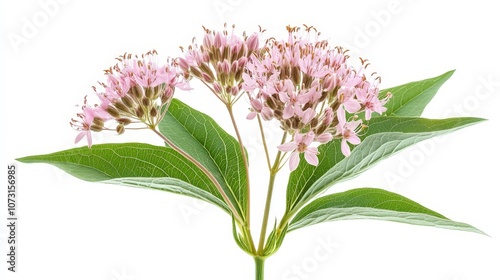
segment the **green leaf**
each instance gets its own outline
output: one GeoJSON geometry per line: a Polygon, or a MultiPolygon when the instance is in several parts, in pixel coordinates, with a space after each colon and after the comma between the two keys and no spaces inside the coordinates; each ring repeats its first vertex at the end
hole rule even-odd
{"type": "Polygon", "coordinates": [[[244,162],[240,150],[239,143],[230,135],[226,132],[210,117],[192,108],[178,100],[174,99],[169,106],[167,114],[159,125],[160,132],[177,146],[199,161],[206,168],[207,168],[216,179],[231,202],[238,210],[241,217],[245,217],[247,202],[247,181],[244,162]]]}
{"type": "Polygon", "coordinates": [[[175,151],[169,148],[137,143],[126,143],[124,144],[111,144],[95,145],[91,148],[85,147],[76,148],[49,154],[24,157],[17,160],[26,163],[47,163],[53,165],[82,180],[89,181],[148,188],[172,192],[198,198],[221,207],[226,212],[231,213],[214,185],[210,181],[206,175],[193,164],[175,151]]]}
{"type": "Polygon", "coordinates": [[[287,190],[287,211],[297,210],[308,201],[334,184],[351,178],[371,167],[383,159],[388,157],[401,150],[418,142],[450,132],[483,121],[479,118],[454,118],[437,120],[407,117],[377,117],[370,120],[368,130],[362,142],[354,148],[350,156],[346,158],[340,153],[340,141],[333,141],[319,147],[319,163],[317,168],[301,161],[297,170],[291,173],[287,190]]]}
{"type": "Polygon", "coordinates": [[[370,188],[362,188],[350,190],[345,192],[328,195],[314,200],[297,213],[291,222],[289,227],[289,231],[323,222],[345,220],[368,219],[391,221],[416,225],[431,226],[448,229],[459,230],[485,234],[485,233],[467,224],[453,221],[407,198],[395,193],[380,189],[370,188]]]}
{"type": "Polygon", "coordinates": [[[384,105],[387,109],[384,115],[391,116],[399,116],[416,117],[420,116],[427,105],[431,100],[442,85],[451,77],[455,70],[453,70],[433,78],[412,82],[391,88],[385,89],[380,91],[380,96],[384,98],[389,91],[394,96],[384,105]]]}

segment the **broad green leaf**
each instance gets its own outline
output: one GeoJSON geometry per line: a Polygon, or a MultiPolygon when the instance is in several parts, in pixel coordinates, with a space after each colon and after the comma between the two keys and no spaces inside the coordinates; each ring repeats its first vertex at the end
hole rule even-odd
{"type": "Polygon", "coordinates": [[[380,91],[380,96],[384,98],[389,91],[394,96],[384,105],[387,109],[384,115],[391,116],[397,116],[416,117],[420,116],[427,105],[431,100],[442,85],[451,77],[455,70],[452,70],[433,78],[412,82],[391,88],[385,89],[380,91]]]}
{"type": "Polygon", "coordinates": [[[201,199],[218,206],[230,214],[228,207],[222,199],[216,188],[202,171],[171,148],[161,147],[138,143],[126,143],[124,144],[111,144],[95,145],[91,148],[83,147],[71,149],[50,154],[31,156],[18,159],[18,161],[26,163],[47,163],[55,166],[78,178],[86,181],[107,183],[148,188],[167,191],[181,194],[201,199]]]}
{"type": "Polygon", "coordinates": [[[384,159],[401,150],[418,142],[438,136],[483,121],[483,119],[475,118],[454,118],[438,120],[406,117],[377,117],[370,120],[368,130],[362,142],[354,148],[350,156],[346,158],[340,153],[340,141],[333,141],[319,147],[319,163],[317,167],[301,162],[297,170],[291,173],[287,189],[287,210],[296,210],[308,201],[334,184],[354,177],[384,159]]]}
{"type": "Polygon", "coordinates": [[[416,225],[430,226],[448,229],[467,231],[483,234],[485,233],[467,224],[453,221],[436,212],[429,209],[407,198],[395,193],[380,189],[370,188],[361,188],[350,190],[345,192],[328,195],[317,199],[313,201],[299,211],[292,220],[289,227],[289,231],[323,222],[345,220],[368,219],[391,221],[416,225]]]}
{"type": "Polygon", "coordinates": [[[178,100],[174,99],[169,106],[168,112],[162,121],[159,126],[160,131],[172,142],[196,159],[214,175],[232,204],[236,207],[243,218],[246,211],[247,203],[247,181],[244,163],[238,142],[230,135],[226,132],[210,117],[192,108],[178,100]]]}

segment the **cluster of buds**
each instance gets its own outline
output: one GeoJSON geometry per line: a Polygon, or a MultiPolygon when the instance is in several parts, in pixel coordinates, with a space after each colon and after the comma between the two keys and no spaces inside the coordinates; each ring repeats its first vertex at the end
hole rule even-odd
{"type": "Polygon", "coordinates": [[[265,120],[275,119],[279,121],[283,130],[290,134],[293,140],[277,147],[284,152],[291,152],[289,163],[291,171],[297,168],[302,152],[308,164],[318,165],[318,148],[312,143],[321,144],[326,143],[335,138],[341,140],[341,152],[348,157],[350,153],[348,142],[354,145],[361,143],[358,134],[363,127],[363,121],[357,115],[363,111],[367,121],[373,112],[381,114],[387,109],[383,107],[389,96],[379,98],[379,77],[374,73],[368,76],[364,73],[369,63],[362,59],[358,69],[348,64],[348,56],[346,51],[340,47],[330,47],[327,41],[318,40],[319,34],[314,28],[306,26],[304,34],[296,27],[287,27],[289,34],[288,40],[279,41],[274,39],[268,39],[261,52],[253,54],[247,64],[247,71],[241,76],[244,80],[243,87],[248,93],[251,106],[247,119],[252,119],[259,115],[265,120]]]}
{"type": "Polygon", "coordinates": [[[222,101],[226,104],[232,104],[234,100],[237,100],[242,90],[242,78],[249,56],[259,48],[259,40],[257,32],[249,36],[244,33],[242,37],[234,34],[234,24],[230,34],[227,30],[227,25],[224,25],[225,29],[217,32],[204,28],[205,32],[202,45],[198,45],[195,41],[185,51],[181,46],[181,49],[184,53],[184,57],[179,59],[179,64],[181,68],[185,73],[186,77],[191,76],[197,78],[210,88],[213,93],[222,101]]]}
{"type": "Polygon", "coordinates": [[[124,133],[126,127],[132,124],[145,124],[147,128],[155,128],[164,116],[174,93],[175,88],[186,90],[190,89],[188,84],[185,80],[175,61],[167,60],[167,65],[160,65],[157,61],[157,53],[153,50],[139,57],[125,54],[117,58],[118,62],[115,66],[105,70],[107,82],[99,82],[103,89],[102,93],[94,87],[94,91],[100,100],[100,104],[89,105],[86,97],[81,113],[77,114],[78,119],[71,119],[71,126],[80,132],[74,142],[78,142],[86,136],[89,147],[92,143],[91,131],[98,132],[105,130],[115,130],[119,134],[124,133]],[[112,121],[114,128],[110,128],[108,121],[112,121]]]}

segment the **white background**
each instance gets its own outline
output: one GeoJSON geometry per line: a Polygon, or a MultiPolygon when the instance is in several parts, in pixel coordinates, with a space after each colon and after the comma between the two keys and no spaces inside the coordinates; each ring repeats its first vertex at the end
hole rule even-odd
{"type": "MultiPolygon", "coordinates": [[[[154,48],[164,57],[181,55],[178,46],[187,46],[194,36],[203,37],[202,25],[219,30],[225,22],[237,24],[237,32],[258,30],[258,24],[267,29],[267,36],[286,37],[285,25],[314,25],[331,43],[349,46],[354,56],[361,55],[372,62],[371,69],[382,76],[382,88],[439,75],[451,69],[457,70],[425,111],[424,117],[479,116],[490,120],[421,146],[407,149],[357,178],[331,189],[336,191],[357,187],[379,187],[400,193],[453,219],[469,223],[488,233],[491,237],[469,233],[375,221],[360,221],[329,223],[294,232],[287,237],[281,250],[266,262],[267,279],[367,279],[446,280],[499,279],[500,243],[498,161],[500,150],[498,145],[500,76],[499,66],[498,13],[493,1],[471,1],[465,4],[454,1],[264,1],[234,0],[182,1],[59,1],[47,11],[43,7],[50,0],[8,1],[1,3],[2,53],[1,97],[2,165],[4,169],[18,157],[72,148],[76,134],[67,124],[86,94],[92,95],[91,86],[103,79],[102,70],[112,65],[115,57],[125,52],[141,53],[154,48]]],[[[253,260],[240,251],[232,240],[230,219],[218,209],[173,194],[79,181],[50,166],[18,164],[19,188],[18,273],[7,273],[4,260],[0,266],[0,279],[145,280],[168,279],[253,279],[253,260]]],[[[210,114],[229,129],[227,117],[211,93],[194,83],[195,91],[176,95],[197,108],[210,114]]],[[[253,167],[253,187],[254,227],[260,222],[266,174],[253,167]]],[[[118,137],[112,133],[96,136],[95,143],[138,141],[161,144],[152,134],[128,133],[118,137]]],[[[283,205],[285,185],[284,175],[276,186],[274,215],[279,215],[283,205]]],[[[254,124],[245,123],[248,127],[243,136],[250,150],[257,150],[254,124]]],[[[0,259],[5,260],[7,233],[3,213],[0,233],[0,259]]],[[[6,212],[6,188],[2,188],[0,213],[6,212]]],[[[247,104],[242,103],[240,117],[243,122],[247,104]]],[[[270,137],[276,131],[267,126],[270,137]]]]}

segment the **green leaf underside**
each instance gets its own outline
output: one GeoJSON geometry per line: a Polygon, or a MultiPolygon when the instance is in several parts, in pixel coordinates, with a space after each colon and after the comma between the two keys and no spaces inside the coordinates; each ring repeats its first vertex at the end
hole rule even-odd
{"type": "Polygon", "coordinates": [[[333,184],[354,177],[383,159],[401,150],[418,142],[450,132],[483,121],[483,119],[475,118],[454,118],[439,120],[406,117],[376,117],[369,122],[369,128],[361,143],[354,148],[350,156],[346,158],[340,153],[340,141],[333,141],[319,147],[319,163],[317,167],[311,166],[302,161],[296,171],[291,173],[287,191],[287,209],[291,210],[303,204],[325,190],[333,184]]]}
{"type": "Polygon", "coordinates": [[[173,99],[170,105],[167,114],[159,125],[160,132],[163,134],[176,145],[196,159],[206,168],[210,171],[219,183],[228,197],[232,204],[239,208],[240,214],[243,218],[246,211],[247,201],[247,179],[243,160],[238,142],[230,135],[226,132],[210,117],[192,108],[176,99],[173,99]]]}
{"type": "Polygon", "coordinates": [[[485,233],[467,224],[453,221],[411,200],[400,195],[382,189],[366,188],[349,190],[345,192],[332,194],[316,199],[300,210],[292,220],[289,227],[289,231],[323,222],[345,220],[368,219],[391,221],[416,225],[430,226],[448,229],[467,231],[483,234],[485,233]]]}
{"type": "Polygon", "coordinates": [[[439,88],[453,75],[454,70],[445,73],[439,76],[428,79],[412,82],[391,88],[385,89],[380,91],[380,96],[385,98],[387,92],[391,92],[393,96],[385,105],[387,109],[384,115],[391,116],[397,116],[416,117],[420,116],[427,105],[435,95],[439,88]]]}
{"type": "Polygon", "coordinates": [[[171,148],[161,147],[139,143],[127,143],[123,144],[111,144],[93,145],[92,148],[84,147],[76,148],[45,155],[30,156],[18,159],[20,162],[31,163],[47,163],[53,165],[78,178],[86,181],[107,183],[155,189],[177,193],[201,199],[216,205],[229,213],[229,209],[221,197],[216,188],[202,171],[171,148]]]}

